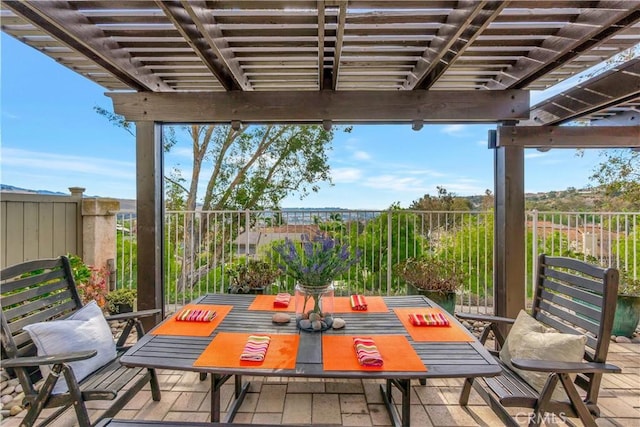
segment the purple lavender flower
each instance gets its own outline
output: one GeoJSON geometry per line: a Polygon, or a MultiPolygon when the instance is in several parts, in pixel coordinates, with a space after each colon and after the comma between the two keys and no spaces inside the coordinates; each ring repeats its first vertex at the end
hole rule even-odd
{"type": "Polygon", "coordinates": [[[274,246],[275,253],[281,258],[276,262],[282,271],[304,286],[315,288],[321,288],[327,286],[334,280],[347,271],[358,262],[361,253],[358,249],[353,256],[347,243],[341,243],[327,234],[318,233],[311,237],[305,234],[301,235],[301,242],[298,244],[287,238],[281,243],[274,246]]]}

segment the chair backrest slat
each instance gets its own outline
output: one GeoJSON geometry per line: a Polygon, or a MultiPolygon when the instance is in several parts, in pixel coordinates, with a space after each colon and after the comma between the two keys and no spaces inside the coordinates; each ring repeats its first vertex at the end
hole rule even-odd
{"type": "MultiPolygon", "coordinates": [[[[612,268],[604,268],[578,260],[564,257],[552,257],[542,254],[539,258],[538,277],[535,290],[532,311],[533,317],[560,332],[587,335],[587,342],[584,360],[605,363],[608,350],[615,311],[619,276],[617,270],[612,268]]],[[[588,376],[581,376],[577,384],[587,391],[588,399],[596,403],[602,374],[595,374],[588,376]]]]}
{"type": "Polygon", "coordinates": [[[11,294],[4,294],[6,295],[3,299],[3,305],[6,307],[22,303],[24,301],[35,298],[48,293],[51,293],[68,291],[68,285],[63,277],[52,282],[43,281],[42,284],[35,283],[29,287],[24,287],[19,291],[15,291],[11,294]]]}

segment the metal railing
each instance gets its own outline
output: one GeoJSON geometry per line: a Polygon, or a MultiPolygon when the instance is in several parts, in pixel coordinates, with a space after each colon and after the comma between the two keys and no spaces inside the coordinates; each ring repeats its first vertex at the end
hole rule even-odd
{"type": "MultiPolygon", "coordinates": [[[[302,234],[312,235],[316,232],[327,232],[361,252],[358,266],[335,283],[339,292],[387,295],[406,292],[406,286],[394,273],[393,266],[408,257],[429,253],[435,256],[454,259],[466,272],[466,282],[458,297],[458,309],[467,312],[492,312],[493,296],[493,213],[489,211],[434,212],[399,210],[372,211],[358,210],[301,210],[276,211],[170,211],[165,213],[165,298],[168,305],[181,305],[205,293],[226,292],[230,281],[225,273],[229,267],[250,258],[274,261],[267,256],[272,244],[285,238],[299,239],[302,234]]],[[[526,213],[526,276],[523,281],[528,297],[532,293],[537,254],[542,253],[574,257],[625,270],[636,279],[640,273],[640,245],[638,237],[640,213],[602,212],[543,212],[531,211],[526,213]]],[[[120,212],[117,217],[117,234],[118,256],[116,263],[118,287],[136,287],[136,218],[133,212],[120,212]]],[[[281,281],[277,285],[284,288],[292,284],[281,281]]]]}

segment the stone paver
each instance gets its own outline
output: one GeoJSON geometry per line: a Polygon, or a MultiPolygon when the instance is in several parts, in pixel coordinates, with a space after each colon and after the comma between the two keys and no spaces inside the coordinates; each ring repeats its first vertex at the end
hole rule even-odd
{"type": "Polygon", "coordinates": [[[312,420],[311,418],[312,410],[312,394],[292,393],[287,393],[285,400],[284,410],[282,420],[282,424],[310,424],[312,420]]]}
{"type": "Polygon", "coordinates": [[[339,395],[326,393],[327,394],[313,394],[312,401],[312,424],[340,424],[342,421],[339,403],[339,395]]]}
{"type": "Polygon", "coordinates": [[[267,412],[265,413],[275,412],[282,413],[284,408],[284,403],[286,394],[287,386],[286,384],[264,384],[255,409],[256,412],[267,412]]]}
{"type": "Polygon", "coordinates": [[[253,424],[264,425],[275,425],[282,424],[282,413],[255,413],[252,422],[253,424]]]}
{"type": "Polygon", "coordinates": [[[354,414],[367,413],[367,403],[365,395],[361,394],[343,394],[339,396],[340,400],[341,413],[346,414],[354,414]]]}

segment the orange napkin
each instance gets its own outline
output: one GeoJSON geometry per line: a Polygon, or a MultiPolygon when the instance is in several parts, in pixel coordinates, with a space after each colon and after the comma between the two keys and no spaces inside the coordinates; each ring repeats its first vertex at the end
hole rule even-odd
{"type": "Polygon", "coordinates": [[[361,365],[366,366],[374,366],[378,367],[384,364],[382,357],[379,352],[375,343],[371,338],[354,337],[353,339],[354,347],[356,351],[356,355],[358,360],[361,365]]]}
{"type": "Polygon", "coordinates": [[[450,322],[443,313],[437,312],[439,313],[409,313],[409,320],[413,326],[449,326],[450,322]]]}
{"type": "Polygon", "coordinates": [[[448,318],[450,316],[438,308],[414,307],[412,308],[395,308],[394,312],[414,341],[431,342],[472,342],[476,339],[467,330],[456,322],[450,320],[449,326],[435,327],[428,327],[414,326],[409,319],[409,314],[416,313],[430,314],[433,313],[440,313],[448,318]]]}
{"type": "Polygon", "coordinates": [[[367,309],[367,303],[364,295],[351,295],[350,297],[350,301],[351,307],[353,310],[360,311],[366,311],[367,309]]]}
{"type": "Polygon", "coordinates": [[[290,302],[291,296],[289,293],[278,293],[275,298],[273,304],[274,308],[286,308],[288,307],[290,302]]]}

